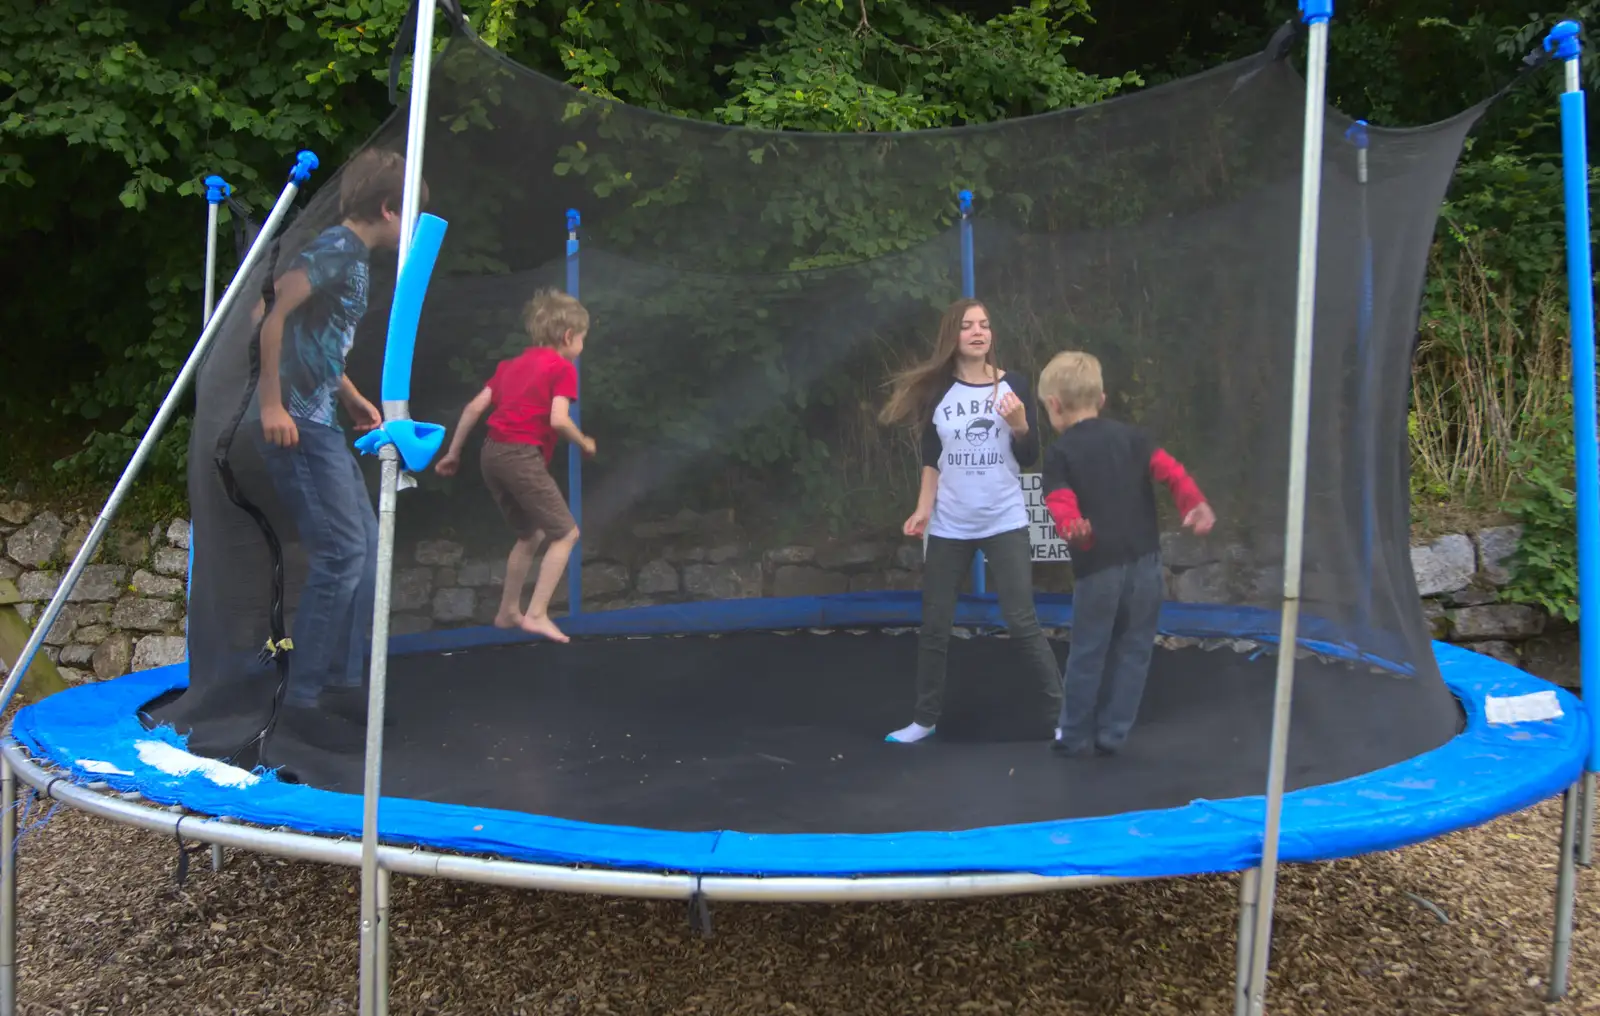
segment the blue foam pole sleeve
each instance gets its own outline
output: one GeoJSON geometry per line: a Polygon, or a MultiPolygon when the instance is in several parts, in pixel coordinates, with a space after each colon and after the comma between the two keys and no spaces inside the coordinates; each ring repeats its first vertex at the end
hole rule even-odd
{"type": "Polygon", "coordinates": [[[962,283],[962,295],[966,298],[975,298],[975,260],[973,238],[973,227],[970,218],[963,217],[960,224],[962,283]]]}
{"type": "Polygon", "coordinates": [[[384,402],[409,402],[411,377],[417,330],[429,283],[447,227],[446,221],[425,212],[419,217],[405,263],[398,278],[390,315],[381,386],[381,397],[384,402]]]}
{"type": "MultiPolygon", "coordinates": [[[[1597,442],[1596,363],[1586,131],[1586,98],[1582,90],[1562,93],[1560,100],[1569,292],[1576,462],[1576,498],[1580,624],[1580,666],[1584,702],[1594,703],[1600,695],[1600,446],[1597,442]]],[[[1600,770],[1600,725],[1591,725],[1589,772],[1600,770]]]]}
{"type": "MultiPolygon", "coordinates": [[[[582,454],[576,447],[568,446],[569,509],[581,533],[582,523],[582,454]]],[[[576,233],[578,222],[576,212],[568,212],[569,235],[566,264],[567,274],[566,287],[568,294],[580,300],[580,245],[576,233]]],[[[568,572],[569,612],[575,614],[581,613],[582,595],[582,548],[581,541],[575,545],[568,572]]],[[[574,401],[569,410],[573,423],[581,427],[580,401],[574,401]]],[[[581,372],[575,359],[574,366],[581,387],[581,372]]]]}

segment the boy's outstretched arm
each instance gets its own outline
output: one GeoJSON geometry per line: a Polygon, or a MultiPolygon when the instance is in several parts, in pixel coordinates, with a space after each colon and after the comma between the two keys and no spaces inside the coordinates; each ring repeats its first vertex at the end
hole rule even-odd
{"type": "Polygon", "coordinates": [[[492,389],[486,386],[464,407],[446,453],[435,465],[435,471],[444,476],[453,476],[459,468],[461,450],[468,435],[491,406],[493,397],[492,389]]]}
{"type": "Polygon", "coordinates": [[[594,440],[583,433],[570,416],[570,400],[563,396],[557,396],[552,399],[551,412],[551,427],[559,434],[591,456],[595,454],[596,448],[594,440]]]}
{"type": "Polygon", "coordinates": [[[1151,455],[1150,468],[1152,478],[1167,486],[1183,519],[1183,524],[1202,536],[1210,532],[1215,522],[1215,516],[1200,488],[1179,462],[1163,449],[1158,447],[1151,455]]]}
{"type": "Polygon", "coordinates": [[[284,326],[287,316],[304,303],[311,295],[312,289],[308,275],[302,268],[287,273],[276,282],[273,308],[262,320],[259,339],[260,365],[257,391],[264,436],[270,443],[283,447],[294,447],[298,441],[298,430],[283,404],[280,368],[284,326]]]}

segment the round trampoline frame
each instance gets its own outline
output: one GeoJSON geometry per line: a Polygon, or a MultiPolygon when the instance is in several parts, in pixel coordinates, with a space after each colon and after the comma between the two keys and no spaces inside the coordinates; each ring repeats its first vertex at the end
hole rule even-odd
{"type": "MultiPolygon", "coordinates": [[[[391,877],[438,878],[508,888],[685,902],[707,932],[710,902],[821,903],[951,900],[1080,889],[1187,875],[1044,874],[1008,872],[840,876],[714,874],[546,863],[383,843],[375,851],[384,921],[391,877]]],[[[36,795],[95,816],[165,836],[213,846],[213,867],[220,866],[223,847],[292,859],[360,868],[363,863],[362,843],[349,834],[323,835],[210,815],[117,788],[81,769],[32,754],[12,729],[0,741],[0,935],[0,1011],[15,1003],[18,790],[29,787],[36,795]]],[[[1522,793],[1519,804],[1465,817],[1448,828],[1464,828],[1547,798],[1549,788],[1564,786],[1581,767],[1589,720],[1576,697],[1556,691],[1564,713],[1558,724],[1566,772],[1544,777],[1522,793]]],[[[1468,667],[1486,685],[1515,693],[1551,687],[1517,669],[1452,645],[1434,644],[1446,673],[1468,667]]],[[[1241,870],[1235,998],[1241,1013],[1250,1003],[1248,966],[1262,882],[1258,865],[1241,870]]],[[[1560,882],[1570,895],[1579,809],[1577,792],[1567,788],[1560,882]]],[[[1491,755],[1529,739],[1526,727],[1502,726],[1503,742],[1487,741],[1482,750],[1491,755]]],[[[1481,699],[1476,710],[1469,703],[1467,728],[1452,741],[1483,735],[1481,699]]],[[[1400,837],[1393,848],[1445,834],[1449,829],[1432,828],[1400,837]]],[[[1526,783],[1528,765],[1500,766],[1526,783]]],[[[388,964],[385,958],[377,969],[386,996],[388,964]]],[[[1568,942],[1559,925],[1554,949],[1564,950],[1568,942]]],[[[1287,838],[1298,838],[1292,822],[1283,829],[1287,838]]],[[[1324,788],[1313,787],[1286,795],[1314,793],[1324,788]]],[[[1315,642],[1301,646],[1315,650],[1328,648],[1315,642]]],[[[376,936],[387,953],[387,934],[376,936]]],[[[1450,684],[1459,697],[1462,681],[1450,684]]],[[[107,685],[81,689],[96,693],[107,685]]]]}

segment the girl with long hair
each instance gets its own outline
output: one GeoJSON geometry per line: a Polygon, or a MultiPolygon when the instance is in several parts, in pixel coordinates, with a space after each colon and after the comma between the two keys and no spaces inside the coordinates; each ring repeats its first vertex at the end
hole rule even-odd
{"type": "Polygon", "coordinates": [[[1028,380],[996,366],[988,312],[980,301],[965,298],[950,305],[943,316],[932,356],[894,375],[880,422],[908,426],[920,431],[921,480],[917,506],[902,528],[905,535],[926,538],[914,721],[886,736],[889,742],[914,743],[934,733],[942,710],[949,642],[961,583],[979,550],[986,556],[1010,638],[1021,650],[1040,691],[1039,722],[1041,739],[1048,739],[1060,704],[1061,684],[1054,655],[1039,625],[1034,607],[1028,515],[1019,479],[1022,465],[1036,460],[1040,446],[1036,406],[1028,380]]]}

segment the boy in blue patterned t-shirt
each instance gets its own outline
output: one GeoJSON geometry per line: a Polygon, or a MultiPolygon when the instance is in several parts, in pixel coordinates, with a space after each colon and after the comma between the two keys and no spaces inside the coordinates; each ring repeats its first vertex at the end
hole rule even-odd
{"type": "Polygon", "coordinates": [[[294,611],[287,691],[279,719],[301,736],[328,750],[359,750],[364,740],[364,663],[372,622],[378,523],[359,465],[336,416],[342,404],[359,434],[381,426],[382,414],[345,375],[345,359],[367,308],[370,252],[398,246],[405,159],[397,153],[372,149],[359,154],[343,172],[340,187],[341,223],[325,230],[296,255],[275,285],[274,304],[261,322],[258,395],[263,457],[274,486],[293,519],[307,558],[307,575],[294,611]]]}

